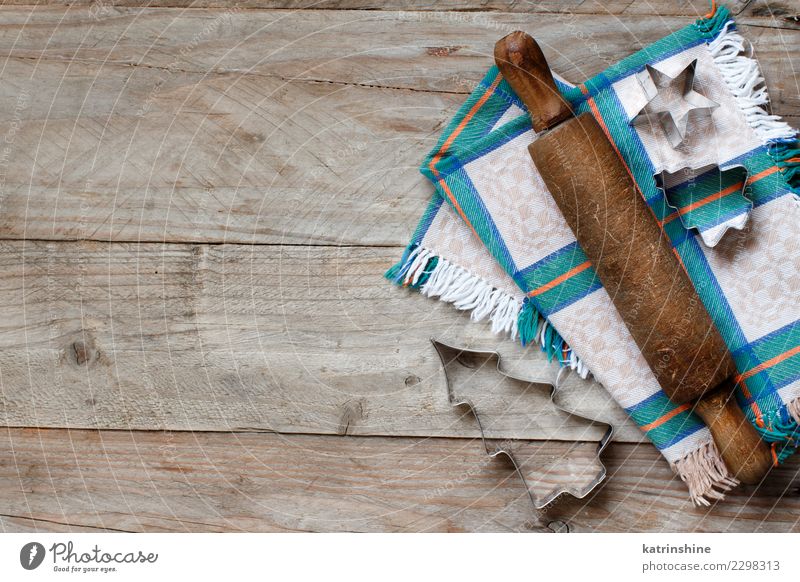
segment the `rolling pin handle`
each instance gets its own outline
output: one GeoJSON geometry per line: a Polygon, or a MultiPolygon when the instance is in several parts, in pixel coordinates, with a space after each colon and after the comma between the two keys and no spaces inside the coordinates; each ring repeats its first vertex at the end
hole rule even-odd
{"type": "Polygon", "coordinates": [[[771,451],[736,403],[733,395],[734,381],[729,379],[719,387],[703,395],[695,404],[695,411],[703,420],[709,429],[726,465],[736,479],[745,484],[754,485],[759,484],[772,467],[774,463],[771,451]]]}
{"type": "Polygon", "coordinates": [[[521,31],[510,33],[495,44],[494,55],[495,61],[502,75],[525,104],[530,113],[534,129],[537,133],[554,126],[574,115],[571,107],[564,99],[557,88],[550,68],[539,46],[531,36],[521,31]]]}

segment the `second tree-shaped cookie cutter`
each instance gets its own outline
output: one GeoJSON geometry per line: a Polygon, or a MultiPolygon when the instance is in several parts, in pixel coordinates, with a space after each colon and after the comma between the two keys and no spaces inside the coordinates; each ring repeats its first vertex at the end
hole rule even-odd
{"type": "Polygon", "coordinates": [[[748,170],[740,164],[722,168],[712,164],[699,168],[686,167],[674,172],[664,171],[654,176],[657,188],[662,191],[666,204],[673,211],[663,220],[665,222],[678,218],[686,230],[696,229],[706,247],[715,247],[729,229],[742,230],[746,225],[753,206],[753,201],[745,195],[748,179],[748,170]]]}

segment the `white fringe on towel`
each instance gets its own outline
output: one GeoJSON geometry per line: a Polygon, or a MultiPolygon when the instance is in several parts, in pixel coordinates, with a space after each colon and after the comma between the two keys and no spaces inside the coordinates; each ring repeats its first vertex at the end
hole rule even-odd
{"type": "Polygon", "coordinates": [[[480,321],[488,318],[492,325],[491,329],[495,333],[506,333],[514,340],[517,335],[517,322],[521,306],[520,302],[510,295],[493,287],[486,281],[473,275],[464,269],[440,257],[428,280],[420,289],[421,293],[428,297],[439,297],[442,301],[451,303],[458,309],[471,311],[470,316],[473,321],[480,321]]]}
{"type": "MultiPolygon", "coordinates": [[[[491,323],[491,332],[508,334],[511,339],[516,339],[518,332],[518,319],[522,306],[520,301],[508,293],[494,287],[484,279],[445,259],[428,249],[418,247],[411,251],[406,261],[408,267],[402,282],[409,285],[415,285],[425,272],[425,267],[432,258],[437,257],[437,263],[434,269],[429,273],[427,281],[420,287],[420,292],[427,297],[438,297],[442,301],[453,304],[458,310],[470,310],[470,318],[474,321],[481,321],[488,318],[491,323]]],[[[581,378],[587,378],[590,372],[581,359],[571,349],[567,361],[560,360],[563,366],[575,371],[581,378]]],[[[545,319],[540,317],[534,341],[544,347],[545,332],[550,325],[545,319]]]]}
{"type": "Polygon", "coordinates": [[[672,463],[673,468],[683,481],[687,484],[691,499],[696,506],[709,506],[712,500],[724,500],[724,492],[740,484],[729,472],[715,443],[711,441],[702,445],[680,460],[672,463]]]}
{"type": "Polygon", "coordinates": [[[795,422],[800,423],[800,397],[793,400],[787,404],[787,409],[790,415],[791,415],[795,422]]]}
{"type": "MultiPolygon", "coordinates": [[[[521,303],[508,293],[492,287],[489,283],[439,256],[437,263],[425,284],[421,286],[420,291],[425,297],[439,297],[441,301],[453,304],[458,310],[471,310],[470,317],[474,322],[489,318],[494,333],[507,333],[514,340],[517,335],[517,324],[521,303]]],[[[433,251],[419,247],[411,252],[407,260],[410,264],[402,283],[413,285],[417,283],[424,272],[426,266],[431,259],[437,256],[433,251]]]]}
{"type": "Polygon", "coordinates": [[[797,132],[779,117],[768,112],[769,97],[757,61],[744,53],[752,53],[752,47],[733,27],[733,21],[729,21],[719,35],[709,43],[708,47],[716,65],[747,121],[761,141],[766,144],[774,140],[793,139],[797,132]]]}

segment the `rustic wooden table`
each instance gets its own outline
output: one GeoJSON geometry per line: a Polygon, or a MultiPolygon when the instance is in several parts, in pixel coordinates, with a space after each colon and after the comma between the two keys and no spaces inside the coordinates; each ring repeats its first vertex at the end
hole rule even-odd
{"type": "MultiPolygon", "coordinates": [[[[29,5],[12,0],[0,9],[0,239],[0,423],[0,529],[7,531],[293,531],[297,530],[420,531],[798,531],[798,460],[778,469],[759,490],[741,488],[711,509],[695,509],[665,462],[595,384],[569,377],[561,397],[564,407],[616,426],[614,441],[602,456],[609,477],[586,499],[562,498],[543,511],[533,511],[522,484],[508,465],[485,455],[474,423],[448,406],[443,370],[428,338],[501,353],[504,368],[532,380],[551,382],[557,372],[535,349],[524,351],[451,308],[391,286],[382,279],[382,272],[398,258],[432,192],[416,166],[491,62],[492,44],[509,26],[535,32],[557,72],[578,81],[708,11],[705,0],[512,2],[334,0],[317,4],[292,0],[245,0],[234,7],[217,0],[120,0],[29,5]]],[[[486,365],[471,380],[495,416],[490,436],[527,439],[531,477],[546,465],[557,482],[578,482],[598,466],[593,451],[606,426],[569,416],[550,405],[546,388],[510,383],[486,365]]],[[[755,1],[731,5],[760,59],[777,112],[797,125],[799,113],[797,3],[755,1]]]]}

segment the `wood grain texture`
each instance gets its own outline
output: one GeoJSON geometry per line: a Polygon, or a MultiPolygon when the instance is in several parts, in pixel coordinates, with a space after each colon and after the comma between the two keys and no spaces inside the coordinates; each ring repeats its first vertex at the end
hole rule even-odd
{"type": "MultiPolygon", "coordinates": [[[[555,70],[577,82],[704,13],[706,1],[521,3],[465,2],[247,0],[234,6],[220,0],[133,0],[24,3],[12,0],[0,7],[0,402],[0,422],[10,427],[0,437],[0,527],[5,531],[481,531],[550,531],[565,522],[571,531],[797,531],[797,461],[780,468],[761,491],[742,490],[709,511],[695,509],[667,465],[599,386],[568,376],[559,397],[560,406],[615,425],[617,442],[604,458],[610,472],[607,483],[588,500],[563,500],[541,514],[533,512],[521,484],[509,467],[485,457],[474,421],[448,406],[441,367],[429,339],[501,353],[503,369],[534,382],[554,382],[557,371],[539,352],[495,336],[452,308],[393,287],[380,278],[407,242],[432,190],[416,170],[421,158],[491,63],[492,45],[515,28],[535,32],[555,70]]],[[[490,437],[529,439],[530,467],[565,467],[550,474],[557,483],[595,460],[589,452],[605,428],[552,409],[546,387],[512,380],[481,364],[465,386],[486,410],[490,437]]],[[[796,61],[800,40],[788,3],[748,2],[738,21],[754,43],[778,114],[800,120],[796,61]]]]}
{"type": "MultiPolygon", "coordinates": [[[[429,338],[501,352],[505,369],[532,380],[553,381],[557,370],[535,347],[526,350],[503,337],[491,335],[487,324],[474,323],[451,307],[397,288],[382,279],[382,271],[399,255],[400,249],[210,245],[172,245],[82,242],[6,241],[0,245],[0,363],[4,389],[0,395],[0,417],[10,426],[196,430],[253,430],[339,434],[474,436],[479,432],[470,418],[461,418],[449,407],[441,366],[429,338]]],[[[485,403],[491,437],[601,439],[606,427],[588,428],[582,420],[560,413],[550,405],[548,387],[508,382],[492,365],[478,367],[471,383],[494,398],[485,403]]],[[[587,416],[609,407],[601,388],[576,379],[566,383],[562,404],[587,416]]],[[[637,428],[623,424],[617,438],[639,442],[643,437],[637,428]]],[[[621,421],[622,413],[604,420],[621,421]]]]}
{"type": "MultiPolygon", "coordinates": [[[[431,192],[417,170],[422,155],[433,146],[443,126],[491,65],[494,41],[510,30],[534,31],[553,68],[568,79],[581,80],[687,23],[687,18],[601,15],[567,20],[559,14],[307,10],[301,11],[108,8],[98,13],[83,7],[4,8],[0,38],[0,133],[3,138],[0,238],[320,244],[404,245],[431,192]]],[[[797,74],[787,56],[797,53],[800,34],[760,25],[744,28],[761,61],[778,114],[799,115],[797,74]]]]}
{"type": "MultiPolygon", "coordinates": [[[[709,12],[710,4],[708,0],[667,0],[636,2],[625,0],[540,0],[533,2],[521,2],[513,0],[482,0],[478,3],[468,0],[394,0],[386,2],[374,0],[244,0],[235,2],[231,0],[102,0],[44,0],[37,5],[68,6],[85,6],[98,13],[116,7],[162,7],[223,9],[235,5],[243,9],[302,10],[377,10],[390,11],[397,10],[451,12],[519,12],[535,14],[561,13],[579,16],[605,14],[624,15],[677,16],[689,18],[698,18],[709,12]]],[[[757,0],[731,0],[725,3],[733,12],[743,17],[758,18],[776,18],[793,13],[791,2],[757,0]]],[[[31,5],[31,0],[5,0],[4,5],[31,5]]]]}
{"type": "MultiPolygon", "coordinates": [[[[94,531],[98,529],[133,531],[546,531],[566,525],[570,532],[604,531],[693,532],[716,531],[800,531],[797,459],[777,470],[760,490],[741,489],[709,509],[694,508],[688,500],[683,486],[651,446],[613,444],[603,458],[609,469],[609,477],[589,499],[562,498],[541,512],[534,511],[519,480],[507,464],[487,458],[479,441],[473,439],[333,437],[307,435],[192,433],[11,429],[0,433],[0,527],[6,531],[94,531]]],[[[569,457],[573,443],[553,442],[540,444],[553,457],[569,457]]]]}

